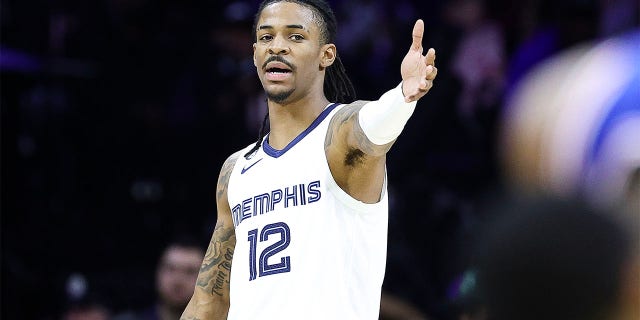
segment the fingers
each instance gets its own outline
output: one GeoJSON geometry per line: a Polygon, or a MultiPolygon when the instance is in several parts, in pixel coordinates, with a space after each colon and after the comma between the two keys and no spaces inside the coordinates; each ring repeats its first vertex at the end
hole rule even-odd
{"type": "Polygon", "coordinates": [[[410,103],[408,102],[416,101],[423,97],[430,90],[433,85],[433,81],[427,81],[423,80],[417,90],[405,96],[405,102],[410,103]]]}
{"type": "Polygon", "coordinates": [[[428,65],[434,66],[435,64],[435,59],[436,57],[435,50],[434,48],[430,48],[427,53],[426,56],[425,63],[428,65]]]}
{"type": "Polygon", "coordinates": [[[437,75],[437,71],[438,71],[436,67],[432,66],[428,66],[427,69],[427,74],[425,78],[427,80],[433,80],[435,79],[437,75]],[[430,68],[432,69],[429,69],[430,68]]]}
{"type": "Polygon", "coordinates": [[[437,75],[437,68],[431,65],[428,65],[426,71],[426,76],[419,80],[418,86],[416,90],[408,95],[405,99],[406,102],[409,102],[418,100],[426,94],[433,87],[434,81],[437,75]]]}
{"type": "Polygon", "coordinates": [[[424,24],[423,20],[419,19],[418,19],[415,24],[412,33],[413,40],[411,48],[418,51],[422,52],[422,42],[424,30],[424,24]]]}
{"type": "MultiPolygon", "coordinates": [[[[424,95],[428,93],[433,86],[433,79],[423,79],[414,78],[412,79],[406,80],[403,84],[403,92],[405,95],[405,102],[409,102],[416,101],[423,97],[424,95]]],[[[435,67],[433,71],[435,73],[435,67]]]]}
{"type": "Polygon", "coordinates": [[[432,81],[428,81],[424,79],[420,81],[420,85],[418,89],[420,91],[425,91],[429,89],[430,88],[429,86],[431,82],[432,81]]]}
{"type": "Polygon", "coordinates": [[[433,85],[433,80],[431,79],[422,79],[418,88],[418,91],[421,92],[425,92],[425,93],[429,90],[430,90],[433,85]]]}

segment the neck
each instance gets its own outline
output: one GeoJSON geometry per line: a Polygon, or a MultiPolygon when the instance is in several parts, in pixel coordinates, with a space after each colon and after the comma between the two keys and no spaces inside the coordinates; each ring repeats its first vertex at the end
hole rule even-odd
{"type": "Polygon", "coordinates": [[[322,92],[321,94],[310,95],[294,101],[287,101],[283,103],[277,103],[272,101],[268,101],[270,127],[269,140],[269,144],[276,149],[282,149],[304,130],[313,122],[329,103],[329,102],[322,92]]]}

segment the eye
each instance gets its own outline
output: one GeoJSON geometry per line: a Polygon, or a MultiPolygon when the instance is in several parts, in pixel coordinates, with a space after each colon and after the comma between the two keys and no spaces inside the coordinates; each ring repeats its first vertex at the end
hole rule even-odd
{"type": "Polygon", "coordinates": [[[304,37],[302,35],[298,34],[293,34],[289,37],[294,41],[300,41],[304,40],[304,37]]]}
{"type": "Polygon", "coordinates": [[[260,38],[257,38],[261,41],[269,41],[273,39],[273,38],[274,37],[269,34],[265,34],[258,37],[260,38]]]}

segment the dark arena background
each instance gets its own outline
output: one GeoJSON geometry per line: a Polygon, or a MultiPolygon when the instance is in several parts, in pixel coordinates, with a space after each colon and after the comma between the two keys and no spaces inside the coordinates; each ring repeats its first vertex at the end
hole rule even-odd
{"type": "MultiPolygon", "coordinates": [[[[252,62],[251,26],[259,1],[149,0],[1,0],[0,74],[1,78],[0,106],[2,123],[1,312],[2,319],[69,319],[68,312],[83,300],[98,305],[112,317],[144,309],[156,303],[156,263],[169,240],[189,235],[206,248],[216,220],[215,195],[217,177],[222,163],[231,153],[255,141],[267,105],[252,62]]],[[[438,77],[431,92],[423,98],[388,157],[390,205],[388,257],[382,304],[392,301],[412,310],[417,319],[457,319],[464,282],[469,275],[471,253],[479,224],[488,219],[484,206],[509,189],[502,166],[500,134],[507,102],[522,79],[541,62],[567,49],[622,35],[638,27],[638,1],[555,0],[504,0],[388,1],[330,1],[338,19],[337,48],[360,99],[374,100],[400,82],[399,64],[411,44],[411,28],[418,17],[425,21],[424,47],[437,49],[438,77]]]]}

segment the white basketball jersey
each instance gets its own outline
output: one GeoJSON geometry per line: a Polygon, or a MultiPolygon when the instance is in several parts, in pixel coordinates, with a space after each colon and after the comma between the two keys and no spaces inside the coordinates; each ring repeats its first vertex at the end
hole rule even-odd
{"type": "MultiPolygon", "coordinates": [[[[388,202],[385,182],[381,201],[375,204],[366,204],[351,197],[336,184],[328,167],[324,144],[330,120],[341,105],[333,104],[326,108],[310,126],[282,150],[275,150],[264,140],[261,148],[248,160],[241,156],[237,160],[228,184],[228,198],[235,227],[236,243],[232,264],[229,319],[378,319],[381,289],[385,271],[388,221],[388,202]]],[[[249,145],[242,154],[251,149],[249,145]]]]}

